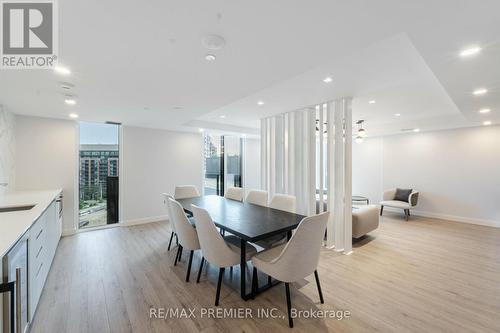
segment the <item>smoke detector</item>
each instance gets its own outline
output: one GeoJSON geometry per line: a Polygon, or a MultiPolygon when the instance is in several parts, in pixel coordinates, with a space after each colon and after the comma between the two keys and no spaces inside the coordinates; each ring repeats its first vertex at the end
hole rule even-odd
{"type": "Polygon", "coordinates": [[[211,34],[207,35],[202,38],[202,45],[209,50],[218,50],[222,49],[225,45],[225,40],[222,36],[211,34]]]}

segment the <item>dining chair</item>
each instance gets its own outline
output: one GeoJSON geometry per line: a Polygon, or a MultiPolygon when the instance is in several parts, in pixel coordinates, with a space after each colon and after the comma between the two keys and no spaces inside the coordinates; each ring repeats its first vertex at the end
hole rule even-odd
{"type": "MultiPolygon", "coordinates": [[[[197,231],[203,255],[197,279],[198,284],[205,260],[209,263],[219,267],[219,274],[215,302],[215,306],[219,305],[220,292],[222,280],[224,274],[225,268],[234,266],[240,264],[240,239],[233,235],[224,237],[220,234],[208,212],[205,210],[192,204],[192,211],[197,223],[197,231]]],[[[246,261],[250,260],[253,255],[257,252],[256,248],[250,244],[246,245],[246,261]]],[[[244,271],[239,274],[245,274],[244,271]]]]}
{"type": "Polygon", "coordinates": [[[171,233],[168,247],[168,251],[170,251],[172,241],[174,236],[176,236],[177,237],[175,229],[175,226],[170,209],[169,199],[175,199],[171,195],[166,193],[162,193],[162,195],[164,199],[164,203],[167,209],[167,213],[171,229],[171,233]]]}
{"type": "Polygon", "coordinates": [[[247,195],[245,201],[249,203],[261,206],[267,207],[268,203],[268,193],[267,191],[259,190],[250,190],[247,195]]]}
{"type": "Polygon", "coordinates": [[[226,192],[224,196],[227,199],[238,201],[243,201],[243,196],[244,192],[243,188],[237,187],[228,187],[226,192]]]}
{"type": "Polygon", "coordinates": [[[201,195],[200,194],[196,186],[192,185],[180,185],[175,187],[175,190],[174,195],[175,199],[181,199],[198,197],[201,195]]]}
{"type": "Polygon", "coordinates": [[[179,242],[179,245],[174,265],[175,266],[179,260],[180,261],[182,254],[184,248],[190,251],[190,255],[189,260],[186,277],[186,282],[189,282],[190,275],[194,251],[200,249],[200,245],[197,232],[195,227],[191,224],[182,207],[178,202],[173,199],[169,199],[170,208],[175,226],[176,231],[179,242]]]}
{"type": "Polygon", "coordinates": [[[257,269],[276,279],[285,283],[286,298],[287,304],[289,326],[293,328],[293,320],[291,316],[291,301],[289,284],[301,280],[314,273],[321,304],[324,303],[319,277],[317,270],[321,248],[327,222],[329,215],[329,211],[324,213],[304,218],[297,227],[296,231],[287,243],[259,253],[252,258],[253,269],[252,286],[252,293],[254,297],[258,288],[257,269]]]}
{"type": "Polygon", "coordinates": [[[278,194],[274,194],[269,204],[269,207],[272,208],[280,210],[287,211],[292,213],[296,213],[296,197],[292,195],[282,194],[276,193],[278,194]]]}

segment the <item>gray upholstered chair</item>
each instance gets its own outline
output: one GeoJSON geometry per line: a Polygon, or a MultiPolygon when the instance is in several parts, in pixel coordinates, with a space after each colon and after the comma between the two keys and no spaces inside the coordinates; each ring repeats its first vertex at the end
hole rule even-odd
{"type": "Polygon", "coordinates": [[[244,191],[243,188],[237,187],[228,187],[224,196],[227,199],[238,201],[242,202],[243,200],[244,191]]]}
{"type": "Polygon", "coordinates": [[[259,190],[250,190],[247,195],[245,201],[249,203],[261,206],[267,207],[268,203],[268,193],[267,191],[259,190]]]}
{"type": "Polygon", "coordinates": [[[287,243],[259,253],[252,258],[252,262],[254,266],[252,282],[252,292],[254,296],[258,288],[257,269],[274,278],[285,283],[288,313],[289,326],[293,328],[293,320],[291,316],[291,300],[290,296],[289,283],[295,282],[301,280],[314,273],[321,303],[323,304],[324,302],[317,270],[321,248],[326,228],[329,212],[325,212],[321,214],[304,218],[300,223],[292,237],[287,243]]]}
{"type": "Polygon", "coordinates": [[[175,187],[175,191],[174,195],[175,199],[182,199],[189,198],[198,197],[201,195],[195,185],[180,185],[175,187]]]}
{"type": "MultiPolygon", "coordinates": [[[[269,204],[270,208],[287,211],[291,213],[296,213],[296,197],[291,195],[282,194],[276,193],[272,198],[269,204]]],[[[284,243],[286,239],[286,234],[282,234],[280,235],[276,235],[256,242],[256,244],[265,249],[267,249],[284,243]]]]}
{"type": "Polygon", "coordinates": [[[407,202],[405,201],[395,200],[396,190],[398,189],[390,189],[383,192],[383,201],[380,202],[380,216],[382,216],[384,207],[385,206],[393,208],[403,209],[404,211],[406,220],[408,221],[410,214],[410,209],[416,207],[418,203],[419,191],[412,191],[409,196],[407,202]]]}
{"type": "Polygon", "coordinates": [[[183,208],[178,202],[173,199],[169,199],[169,201],[171,216],[174,222],[177,235],[179,241],[179,245],[177,253],[174,264],[174,267],[181,258],[183,249],[190,250],[190,255],[186,277],[186,282],[189,282],[190,273],[193,259],[194,251],[200,249],[200,245],[197,232],[195,227],[190,221],[184,212],[183,208]]]}
{"type": "Polygon", "coordinates": [[[378,228],[379,224],[379,220],[378,209],[376,205],[365,205],[361,206],[354,206],[352,212],[352,238],[359,238],[372,231],[378,228]]]}
{"type": "Polygon", "coordinates": [[[166,207],[167,211],[167,213],[171,229],[171,234],[168,247],[168,251],[170,251],[172,241],[174,236],[176,236],[175,226],[174,222],[172,218],[172,213],[171,215],[170,208],[169,199],[174,199],[173,196],[170,195],[166,193],[162,193],[162,195],[164,199],[164,203],[166,207]]]}
{"type": "MultiPolygon", "coordinates": [[[[219,306],[221,284],[224,273],[226,267],[231,267],[240,264],[240,239],[232,235],[224,237],[220,234],[209,214],[205,209],[192,205],[192,209],[197,225],[197,231],[203,255],[200,265],[197,279],[197,283],[199,282],[205,259],[209,263],[219,267],[219,274],[215,302],[215,306],[219,306]]],[[[247,244],[246,251],[246,259],[249,260],[257,251],[251,244],[247,244]]],[[[239,274],[245,274],[244,271],[239,274]]]]}

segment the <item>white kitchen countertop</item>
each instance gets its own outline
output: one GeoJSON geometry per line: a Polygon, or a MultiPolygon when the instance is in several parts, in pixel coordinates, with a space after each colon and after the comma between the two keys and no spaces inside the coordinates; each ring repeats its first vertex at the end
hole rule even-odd
{"type": "Polygon", "coordinates": [[[23,211],[7,212],[0,213],[0,257],[3,257],[8,251],[17,241],[31,226],[41,215],[51,203],[62,192],[60,188],[55,190],[29,191],[16,191],[0,195],[0,207],[28,205],[36,204],[32,209],[23,211]]]}

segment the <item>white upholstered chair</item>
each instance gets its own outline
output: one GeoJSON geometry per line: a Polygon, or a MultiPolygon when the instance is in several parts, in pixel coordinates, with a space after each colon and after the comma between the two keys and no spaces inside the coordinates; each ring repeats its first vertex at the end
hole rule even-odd
{"type": "Polygon", "coordinates": [[[164,203],[166,207],[167,211],[167,213],[171,229],[171,234],[168,247],[168,251],[170,251],[172,241],[174,236],[176,236],[175,226],[174,222],[172,218],[172,213],[171,215],[170,208],[169,199],[175,199],[171,195],[166,193],[162,193],[162,195],[164,199],[164,203]]]}
{"type": "Polygon", "coordinates": [[[287,211],[292,213],[296,213],[296,197],[291,195],[282,194],[276,193],[272,198],[269,204],[269,207],[272,208],[280,210],[287,211]]]}
{"type": "Polygon", "coordinates": [[[268,193],[267,191],[259,190],[250,190],[247,195],[245,201],[249,203],[257,205],[266,207],[268,204],[268,193]]]}
{"type": "Polygon", "coordinates": [[[228,187],[224,196],[227,199],[238,201],[243,201],[243,196],[244,192],[243,188],[237,187],[228,187]]]}
{"type": "MultiPolygon", "coordinates": [[[[215,302],[215,306],[219,306],[219,301],[222,278],[226,267],[231,267],[240,264],[240,250],[239,246],[240,242],[239,238],[233,235],[224,237],[220,234],[207,211],[192,204],[192,209],[197,225],[197,230],[203,256],[197,278],[197,282],[199,282],[205,259],[209,263],[219,267],[219,274],[215,302]]],[[[256,253],[256,249],[251,244],[247,244],[246,251],[247,261],[256,253]]],[[[240,273],[245,275],[245,272],[240,273]]]]}
{"type": "Polygon", "coordinates": [[[408,201],[395,200],[396,193],[397,189],[390,189],[383,192],[383,201],[380,202],[380,216],[382,216],[384,207],[385,206],[393,208],[403,209],[404,211],[406,220],[408,221],[410,214],[410,209],[416,207],[418,203],[419,191],[412,191],[408,197],[408,201]]]}
{"type": "Polygon", "coordinates": [[[180,185],[175,187],[175,191],[174,195],[175,199],[182,199],[189,198],[198,197],[201,195],[195,185],[180,185]]]}
{"type": "Polygon", "coordinates": [[[170,208],[171,216],[174,222],[177,235],[179,241],[179,245],[177,253],[174,264],[175,266],[179,260],[180,261],[182,254],[182,250],[185,249],[190,251],[190,256],[187,271],[186,278],[186,282],[189,282],[190,273],[191,269],[193,256],[195,250],[200,250],[200,245],[197,232],[195,227],[191,224],[182,207],[178,202],[173,199],[169,199],[170,208]]]}
{"type": "Polygon", "coordinates": [[[300,223],[292,237],[287,243],[259,253],[252,258],[253,268],[252,291],[254,295],[258,287],[257,269],[272,277],[285,283],[288,313],[289,326],[293,328],[293,320],[291,316],[291,301],[290,296],[289,283],[298,281],[314,273],[321,303],[323,304],[324,302],[317,270],[321,248],[326,228],[329,212],[325,212],[321,214],[304,218],[300,223]]]}

